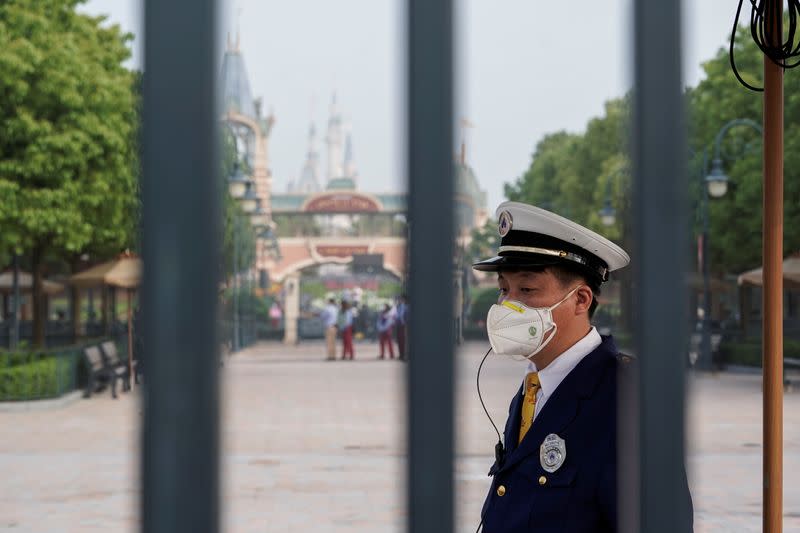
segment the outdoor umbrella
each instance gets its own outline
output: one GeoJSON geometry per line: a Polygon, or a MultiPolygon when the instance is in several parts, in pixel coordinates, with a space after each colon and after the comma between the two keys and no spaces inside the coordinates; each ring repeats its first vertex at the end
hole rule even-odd
{"type": "MultiPolygon", "coordinates": [[[[0,272],[0,293],[11,293],[13,290],[13,271],[0,272]]],[[[21,271],[18,275],[19,290],[23,292],[28,292],[32,291],[33,283],[33,277],[30,273],[21,271]]],[[[45,294],[50,295],[58,294],[64,289],[63,285],[51,281],[43,280],[43,289],[45,294]]]]}
{"type": "Polygon", "coordinates": [[[140,284],[142,268],[141,261],[136,255],[126,251],[115,259],[92,267],[71,277],[70,282],[74,285],[80,287],[89,287],[106,285],[126,289],[127,297],[128,352],[129,371],[132,385],[134,375],[132,354],[133,350],[132,343],[132,310],[131,305],[132,293],[140,284]]]}
{"type": "MultiPolygon", "coordinates": [[[[783,279],[786,286],[793,287],[800,287],[800,252],[797,252],[784,259],[782,266],[783,279]]],[[[742,285],[763,286],[763,268],[761,267],[743,273],[738,276],[738,284],[742,285]]]]}

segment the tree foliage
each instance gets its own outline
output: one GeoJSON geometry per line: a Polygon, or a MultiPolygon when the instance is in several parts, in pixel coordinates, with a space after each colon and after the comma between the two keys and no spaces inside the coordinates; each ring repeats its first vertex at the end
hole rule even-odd
{"type": "MultiPolygon", "coordinates": [[[[514,182],[505,186],[505,193],[509,199],[535,204],[568,217],[617,241],[626,242],[630,233],[630,166],[628,145],[630,136],[630,95],[607,102],[603,115],[590,120],[583,133],[556,132],[545,136],[536,146],[528,170],[514,182]],[[608,197],[617,213],[616,222],[611,228],[603,227],[598,213],[608,197]]],[[[737,273],[761,265],[762,181],[761,147],[759,134],[751,128],[741,126],[730,129],[721,142],[721,154],[725,171],[731,180],[731,186],[725,197],[710,200],[710,265],[715,274],[737,273]]],[[[714,140],[721,128],[732,119],[746,118],[762,123],[762,95],[747,90],[738,83],[731,71],[726,48],[720,48],[715,56],[703,65],[706,76],[696,87],[686,88],[685,97],[689,122],[687,163],[690,210],[688,223],[694,235],[701,231],[702,186],[713,156],[714,140]],[[703,169],[704,153],[709,164],[703,169]]],[[[794,223],[800,215],[800,74],[788,70],[785,79],[785,110],[784,209],[786,222],[784,247],[787,253],[800,249],[800,225],[794,223]]],[[[760,85],[763,59],[744,26],[738,33],[736,43],[737,64],[746,80],[760,85]]]]}
{"type": "Polygon", "coordinates": [[[236,272],[240,272],[255,262],[255,232],[248,218],[237,201],[230,195],[227,185],[227,179],[233,174],[236,164],[242,164],[237,158],[234,138],[227,128],[221,128],[221,143],[222,147],[220,192],[223,198],[222,207],[223,216],[222,233],[222,251],[221,255],[222,265],[222,271],[226,278],[236,272]]]}
{"type": "MultiPolygon", "coordinates": [[[[762,187],[763,179],[761,142],[759,133],[750,127],[733,127],[725,136],[720,146],[724,169],[731,181],[730,189],[724,197],[710,201],[710,244],[711,268],[718,273],[738,273],[761,265],[762,241],[762,187]]],[[[746,118],[762,123],[762,93],[754,93],[742,87],[732,74],[726,49],[720,49],[714,58],[704,64],[706,78],[695,87],[687,91],[690,124],[689,140],[695,154],[690,167],[696,197],[699,197],[699,181],[703,148],[712,152],[715,137],[720,128],[729,121],[738,118],[746,118]]],[[[785,74],[784,207],[784,248],[787,254],[800,249],[800,225],[792,222],[800,219],[800,165],[800,105],[800,98],[796,89],[800,90],[800,73],[790,70],[785,74]]],[[[746,81],[762,86],[763,59],[746,28],[740,28],[736,40],[736,63],[746,81]]]]}
{"type": "Polygon", "coordinates": [[[468,264],[466,266],[493,256],[496,252],[499,245],[499,238],[496,221],[492,219],[488,219],[482,227],[477,227],[472,230],[470,240],[465,252],[465,259],[468,264]]]}
{"type": "Polygon", "coordinates": [[[42,321],[41,279],[46,261],[51,258],[62,258],[89,250],[106,254],[118,252],[135,242],[138,205],[137,115],[136,76],[122,65],[130,55],[128,44],[132,37],[117,26],[104,25],[104,18],[76,13],[77,0],[10,0],[0,4],[0,197],[0,258],[6,262],[12,252],[29,256],[35,278],[34,293],[34,339],[41,342],[42,321]]]}
{"type": "Polygon", "coordinates": [[[0,209],[0,245],[6,254],[11,249],[22,251],[39,247],[76,252],[91,244],[120,248],[132,243],[137,200],[136,114],[135,77],[122,64],[131,55],[127,44],[131,36],[121,33],[118,26],[104,27],[102,18],[75,13],[76,0],[39,0],[35,2],[16,0],[0,4],[0,149],[0,192],[4,200],[0,209]]]}

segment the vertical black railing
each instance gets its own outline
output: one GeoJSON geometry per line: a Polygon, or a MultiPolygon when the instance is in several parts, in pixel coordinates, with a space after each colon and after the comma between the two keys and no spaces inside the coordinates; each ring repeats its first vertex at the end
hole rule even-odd
{"type": "Polygon", "coordinates": [[[681,93],[681,57],[680,2],[637,0],[634,4],[634,33],[635,74],[633,134],[635,245],[632,255],[637,299],[636,350],[639,385],[633,388],[633,402],[622,401],[622,405],[636,405],[639,417],[621,417],[621,435],[635,436],[635,446],[629,449],[624,438],[620,449],[621,489],[618,499],[622,531],[655,533],[685,531],[689,509],[684,490],[684,382],[687,330],[685,274],[687,251],[685,197],[687,186],[685,166],[686,161],[684,111],[681,93]]]}
{"type": "Polygon", "coordinates": [[[452,281],[453,245],[453,148],[452,137],[453,115],[452,7],[451,0],[408,0],[408,164],[409,186],[408,217],[410,225],[409,243],[409,360],[407,380],[408,422],[408,531],[416,533],[447,533],[453,530],[453,306],[452,281]]]}
{"type": "Polygon", "coordinates": [[[216,131],[215,0],[145,1],[145,50],[143,148],[143,245],[144,273],[142,316],[144,332],[148,345],[145,369],[142,480],[142,530],[151,533],[213,533],[219,530],[219,426],[216,325],[218,273],[218,175],[216,131]]]}
{"type": "MultiPolygon", "coordinates": [[[[207,214],[218,212],[214,56],[214,0],[146,1],[143,162],[144,248],[143,328],[148,347],[144,401],[142,529],[150,533],[216,532],[219,528],[219,422],[216,331],[218,218],[207,214]]],[[[621,516],[624,531],[677,531],[689,512],[681,490],[683,463],[683,374],[685,311],[682,283],[685,251],[683,113],[680,95],[680,41],[679,4],[640,0],[635,3],[636,74],[634,144],[637,245],[634,256],[638,302],[637,346],[639,381],[633,392],[638,414],[631,426],[620,429],[635,433],[637,446],[621,452],[620,464],[633,467],[622,471],[621,516]]],[[[452,0],[409,0],[408,18],[408,159],[409,183],[410,360],[408,368],[409,447],[408,478],[409,531],[445,533],[453,530],[453,413],[452,258],[453,254],[452,33],[452,0]]]]}

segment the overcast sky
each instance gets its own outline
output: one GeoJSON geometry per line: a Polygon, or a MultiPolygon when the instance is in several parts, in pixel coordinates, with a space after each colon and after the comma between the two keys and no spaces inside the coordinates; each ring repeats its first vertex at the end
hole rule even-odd
{"type": "MultiPolygon", "coordinates": [[[[503,183],[515,180],[529,165],[531,153],[543,135],[558,130],[581,131],[589,118],[602,114],[604,101],[622,95],[630,85],[630,0],[551,2],[524,0],[456,0],[458,65],[456,91],[459,117],[466,117],[475,126],[468,131],[468,160],[488,194],[490,211],[503,199],[503,183]]],[[[275,190],[284,191],[288,180],[299,175],[305,157],[308,125],[313,118],[319,131],[324,132],[331,96],[334,90],[352,130],[354,152],[362,189],[375,192],[400,190],[404,188],[403,158],[403,3],[396,0],[223,0],[219,56],[224,52],[224,33],[240,33],[242,50],[254,95],[263,98],[265,110],[273,109],[277,121],[269,143],[275,190]]],[[[694,86],[702,76],[700,65],[726,44],[736,7],[736,0],[697,0],[684,3],[684,82],[694,86]]],[[[132,66],[141,68],[142,21],[140,0],[91,0],[81,9],[92,14],[103,14],[137,36],[132,66]]]]}

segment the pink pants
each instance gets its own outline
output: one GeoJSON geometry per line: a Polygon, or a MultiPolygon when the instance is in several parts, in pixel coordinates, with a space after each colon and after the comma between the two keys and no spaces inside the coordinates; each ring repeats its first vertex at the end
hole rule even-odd
{"type": "Polygon", "coordinates": [[[383,358],[385,353],[384,350],[385,346],[388,346],[389,355],[391,359],[394,359],[394,352],[392,338],[392,330],[390,329],[386,331],[379,334],[380,352],[380,357],[383,358]]]}
{"type": "Polygon", "coordinates": [[[343,329],[342,335],[343,345],[343,359],[354,359],[353,334],[353,328],[354,327],[350,326],[343,329]]]}

